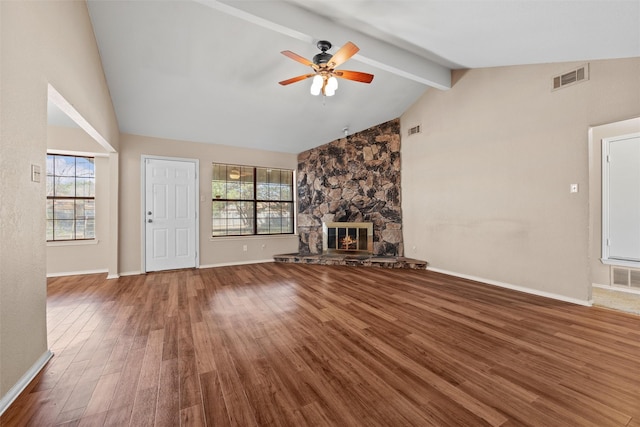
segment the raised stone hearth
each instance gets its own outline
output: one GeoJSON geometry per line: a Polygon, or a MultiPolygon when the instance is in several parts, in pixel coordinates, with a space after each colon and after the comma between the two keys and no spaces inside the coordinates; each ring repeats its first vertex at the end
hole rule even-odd
{"type": "Polygon", "coordinates": [[[329,265],[341,265],[367,267],[374,267],[400,269],[426,269],[427,262],[409,258],[393,256],[357,255],[343,254],[305,254],[294,253],[290,254],[282,254],[274,256],[275,262],[288,263],[314,264],[329,265]]]}

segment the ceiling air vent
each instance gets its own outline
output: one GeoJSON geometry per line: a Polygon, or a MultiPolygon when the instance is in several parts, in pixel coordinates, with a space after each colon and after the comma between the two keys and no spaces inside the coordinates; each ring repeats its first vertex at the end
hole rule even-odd
{"type": "Polygon", "coordinates": [[[412,127],[408,130],[408,136],[410,136],[421,132],[421,126],[419,125],[412,127]]]}
{"type": "Polygon", "coordinates": [[[573,70],[563,74],[553,77],[552,84],[552,90],[556,90],[562,88],[588,80],[589,80],[589,69],[588,64],[585,64],[573,70]]]}

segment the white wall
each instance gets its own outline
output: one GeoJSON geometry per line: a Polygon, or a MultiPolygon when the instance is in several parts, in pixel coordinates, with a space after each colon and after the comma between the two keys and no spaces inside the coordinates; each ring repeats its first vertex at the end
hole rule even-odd
{"type": "Polygon", "coordinates": [[[207,144],[170,140],[126,134],[121,134],[120,168],[120,257],[119,261],[121,274],[139,274],[142,268],[141,231],[142,218],[141,197],[141,155],[147,155],[195,159],[199,159],[200,213],[200,266],[204,267],[265,261],[272,261],[275,254],[298,252],[298,235],[292,235],[267,237],[261,236],[211,238],[211,230],[212,196],[211,192],[212,162],[291,169],[297,170],[297,155],[291,154],[240,148],[214,144],[207,144]],[[247,251],[242,250],[246,244],[247,251]]]}
{"type": "Polygon", "coordinates": [[[589,163],[588,132],[589,126],[637,116],[640,112],[640,58],[590,62],[590,81],[551,92],[551,77],[568,71],[583,63],[566,63],[479,69],[453,72],[453,88],[447,91],[430,90],[402,116],[402,189],[405,251],[408,256],[428,261],[431,268],[577,302],[587,302],[590,298],[589,213],[589,163]],[[407,129],[421,123],[422,133],[407,138],[407,129]],[[576,194],[569,194],[570,183],[579,183],[580,191],[576,194]]]}
{"type": "Polygon", "coordinates": [[[3,92],[0,101],[0,252],[0,412],[17,388],[33,375],[47,355],[46,316],[46,294],[45,203],[45,179],[31,183],[30,176],[31,165],[37,165],[44,172],[47,135],[47,91],[49,82],[75,107],[112,146],[118,147],[118,129],[85,3],[78,1],[43,2],[39,1],[0,1],[0,37],[1,41],[0,86],[3,92]]]}

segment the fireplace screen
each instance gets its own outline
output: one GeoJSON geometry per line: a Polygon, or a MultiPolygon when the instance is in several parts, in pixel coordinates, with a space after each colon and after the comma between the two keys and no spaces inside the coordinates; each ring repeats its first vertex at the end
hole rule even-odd
{"type": "Polygon", "coordinates": [[[337,223],[323,223],[323,253],[339,253],[344,252],[373,253],[373,223],[341,222],[337,223]]]}

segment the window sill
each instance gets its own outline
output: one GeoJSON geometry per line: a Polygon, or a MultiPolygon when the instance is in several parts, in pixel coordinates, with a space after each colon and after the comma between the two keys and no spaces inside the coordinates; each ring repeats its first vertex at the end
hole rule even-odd
{"type": "Polygon", "coordinates": [[[298,238],[298,234],[293,233],[291,234],[265,235],[257,235],[235,236],[218,236],[214,237],[210,236],[209,239],[211,241],[222,241],[245,240],[254,240],[277,239],[298,238]]]}
{"type": "Polygon", "coordinates": [[[609,259],[604,259],[600,258],[601,262],[606,265],[625,267],[638,268],[640,268],[640,261],[629,261],[625,260],[609,259]]]}
{"type": "Polygon", "coordinates": [[[80,240],[60,241],[56,241],[46,242],[47,247],[57,247],[72,246],[95,245],[99,243],[99,239],[93,239],[91,240],[80,240]]]}

